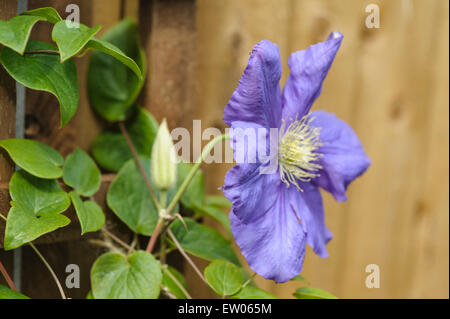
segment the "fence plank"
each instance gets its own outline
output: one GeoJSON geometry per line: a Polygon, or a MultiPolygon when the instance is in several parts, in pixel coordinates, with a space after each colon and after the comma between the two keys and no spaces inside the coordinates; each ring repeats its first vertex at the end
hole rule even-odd
{"type": "MultiPolygon", "coordinates": [[[[4,69],[1,65],[0,67],[0,140],[15,137],[15,113],[16,93],[15,82],[4,69]]],[[[5,186],[2,189],[1,185],[8,185],[9,180],[14,170],[14,165],[5,151],[1,148],[0,153],[0,213],[5,216],[8,212],[10,199],[8,190],[5,186]]],[[[0,20],[8,20],[17,14],[17,1],[0,1],[0,20]]],[[[0,250],[0,259],[12,277],[13,261],[13,256],[11,252],[7,253],[0,250]]],[[[4,234],[5,225],[4,221],[0,219],[0,234],[4,234]]],[[[2,276],[0,276],[0,284],[7,285],[2,276]]]]}
{"type": "Polygon", "coordinates": [[[148,74],[142,96],[141,102],[148,110],[152,112],[159,121],[165,116],[168,120],[169,127],[173,128],[179,126],[190,127],[192,118],[195,114],[195,93],[194,78],[196,63],[196,6],[194,0],[157,0],[153,1],[140,1],[140,14],[139,18],[142,28],[142,41],[147,55],[147,59],[150,70],[148,74]]]}
{"type": "MultiPolygon", "coordinates": [[[[192,132],[192,119],[195,119],[199,111],[196,102],[197,91],[195,82],[197,61],[196,56],[197,37],[196,20],[196,0],[161,0],[149,1],[141,0],[139,4],[139,18],[143,45],[146,52],[149,70],[140,103],[146,108],[160,121],[164,116],[167,120],[170,128],[185,127],[192,132]]],[[[208,298],[214,296],[210,289],[202,282],[198,280],[198,276],[187,263],[184,263],[174,255],[178,267],[184,267],[183,271],[194,298],[208,298]]],[[[205,267],[205,261],[193,257],[195,263],[201,268],[205,267]]]]}

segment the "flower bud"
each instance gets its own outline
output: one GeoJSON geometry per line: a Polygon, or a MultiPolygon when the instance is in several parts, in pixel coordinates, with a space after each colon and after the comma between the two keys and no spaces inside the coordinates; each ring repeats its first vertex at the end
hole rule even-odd
{"type": "Polygon", "coordinates": [[[153,145],[151,157],[151,173],[152,179],[156,187],[161,190],[166,190],[171,188],[176,184],[177,170],[177,156],[171,135],[168,129],[167,123],[164,118],[160,126],[155,140],[153,145]]]}

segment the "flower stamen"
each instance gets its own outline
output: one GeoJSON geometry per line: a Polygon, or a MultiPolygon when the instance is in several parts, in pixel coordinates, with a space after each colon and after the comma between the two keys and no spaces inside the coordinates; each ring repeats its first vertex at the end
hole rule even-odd
{"type": "Polygon", "coordinates": [[[280,179],[289,187],[291,183],[296,186],[299,191],[303,191],[297,181],[308,182],[319,176],[318,171],[322,169],[321,165],[316,162],[324,155],[315,151],[321,146],[320,139],[320,128],[310,125],[314,118],[307,114],[299,120],[296,118],[285,130],[286,122],[284,118],[280,130],[281,137],[279,142],[278,155],[278,159],[280,166],[280,179]]]}

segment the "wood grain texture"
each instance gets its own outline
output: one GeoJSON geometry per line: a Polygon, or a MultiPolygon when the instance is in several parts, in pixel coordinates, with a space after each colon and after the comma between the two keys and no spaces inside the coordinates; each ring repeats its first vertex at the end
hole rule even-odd
{"type": "Polygon", "coordinates": [[[174,128],[180,126],[188,128],[192,126],[192,119],[196,117],[195,109],[196,105],[195,100],[196,95],[195,88],[196,48],[196,2],[192,0],[156,0],[152,1],[140,1],[139,19],[141,26],[142,43],[146,52],[149,70],[141,101],[142,105],[155,115],[159,122],[163,117],[167,118],[169,127],[174,128]]]}
{"type": "MultiPolygon", "coordinates": [[[[1,65],[0,68],[0,140],[15,137],[15,113],[16,93],[15,82],[4,69],[1,65]]],[[[14,165],[5,151],[1,148],[0,153],[0,184],[7,184],[14,170],[14,165]]],[[[17,1],[12,0],[10,1],[0,1],[0,20],[8,20],[17,14],[17,1]]],[[[8,190],[0,187],[0,213],[6,216],[10,206],[9,204],[10,199],[8,190]]],[[[13,262],[13,252],[5,253],[0,251],[0,260],[4,265],[11,277],[12,276],[13,262]]],[[[0,234],[4,234],[5,223],[0,220],[0,234]]],[[[2,275],[0,277],[0,284],[7,285],[2,275]]]]}
{"type": "MultiPolygon", "coordinates": [[[[329,259],[320,259],[308,248],[303,273],[315,286],[328,290],[342,298],[402,298],[431,297],[448,298],[449,245],[448,208],[448,128],[448,2],[441,0],[428,1],[376,1],[381,11],[381,29],[367,29],[364,23],[366,16],[365,7],[374,1],[307,1],[301,0],[279,1],[252,0],[246,1],[218,1],[198,0],[199,80],[201,118],[209,125],[223,127],[220,121],[223,109],[237,84],[254,43],[267,38],[280,46],[283,69],[283,84],[288,74],[286,64],[289,54],[316,42],[325,40],[330,31],[344,32],[344,41],[324,85],[321,97],[316,101],[314,108],[333,112],[346,121],[355,129],[373,163],[368,172],[350,186],[347,203],[336,203],[328,194],[324,194],[327,224],[335,236],[328,247],[330,255],[329,259]],[[365,285],[365,267],[372,263],[379,264],[381,271],[381,288],[368,290],[365,285]]],[[[207,184],[211,191],[223,184],[226,165],[210,165],[206,168],[207,184]]],[[[280,297],[289,298],[299,283],[276,285],[268,281],[257,279],[260,285],[280,297]]]]}
{"type": "MultiPolygon", "coordinates": [[[[141,0],[139,8],[139,18],[142,43],[145,49],[149,68],[148,74],[141,98],[141,104],[146,108],[160,121],[165,117],[171,129],[178,127],[184,127],[192,133],[192,120],[198,118],[201,109],[197,107],[196,100],[198,96],[196,79],[197,73],[197,35],[196,20],[197,8],[195,0],[157,0],[151,1],[141,0]]],[[[192,288],[191,294],[195,298],[210,298],[215,297],[214,293],[200,280],[189,264],[183,262],[178,258],[177,268],[183,269],[188,286],[192,288]]],[[[203,260],[193,257],[194,261],[202,270],[208,263],[203,260]]]]}

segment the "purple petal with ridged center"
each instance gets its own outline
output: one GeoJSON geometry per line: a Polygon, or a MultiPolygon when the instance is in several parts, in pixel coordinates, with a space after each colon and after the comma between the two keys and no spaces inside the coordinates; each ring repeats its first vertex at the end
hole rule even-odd
{"type": "Polygon", "coordinates": [[[370,165],[370,160],[366,154],[361,143],[355,133],[349,125],[332,114],[322,111],[310,112],[314,119],[312,125],[321,128],[320,135],[320,140],[323,145],[316,151],[323,154],[323,158],[319,161],[323,168],[320,172],[320,176],[313,180],[314,183],[332,194],[337,201],[343,201],[347,200],[346,189],[351,182],[365,172],[370,165]]]}
{"type": "Polygon", "coordinates": [[[258,42],[253,49],[246,68],[240,80],[237,88],[234,92],[225,108],[223,118],[226,124],[231,126],[234,121],[254,123],[262,127],[279,127],[281,115],[281,93],[279,83],[281,76],[281,64],[278,46],[267,40],[258,42]]]}
{"type": "Polygon", "coordinates": [[[322,197],[319,188],[312,183],[300,182],[299,185],[303,191],[301,192],[294,187],[289,187],[288,192],[291,192],[291,198],[298,200],[293,208],[296,212],[301,222],[306,233],[307,244],[312,247],[314,252],[321,257],[324,258],[328,257],[328,253],[326,247],[326,245],[333,237],[331,233],[325,225],[324,211],[322,197]]]}
{"type": "Polygon", "coordinates": [[[282,118],[296,118],[296,115],[300,119],[308,113],[313,103],[321,93],[322,84],[331,66],[343,38],[343,35],[337,32],[332,32],[327,41],[311,45],[308,49],[295,52],[289,58],[288,63],[290,70],[290,74],[284,88],[282,96],[282,118]]]}
{"type": "Polygon", "coordinates": [[[308,206],[298,206],[299,202],[299,194],[288,191],[284,184],[280,184],[276,192],[277,196],[274,203],[269,207],[261,207],[265,213],[259,211],[256,217],[245,221],[240,218],[234,207],[230,213],[231,227],[234,237],[249,265],[255,272],[267,279],[273,280],[279,283],[285,282],[291,279],[300,273],[305,255],[306,233],[296,214],[295,210],[308,209],[308,206]]]}
{"type": "Polygon", "coordinates": [[[232,203],[235,214],[243,221],[247,223],[256,220],[266,213],[275,203],[278,198],[278,189],[281,182],[278,174],[260,174],[260,164],[238,164],[227,172],[224,185],[222,189],[224,194],[232,203]]]}

